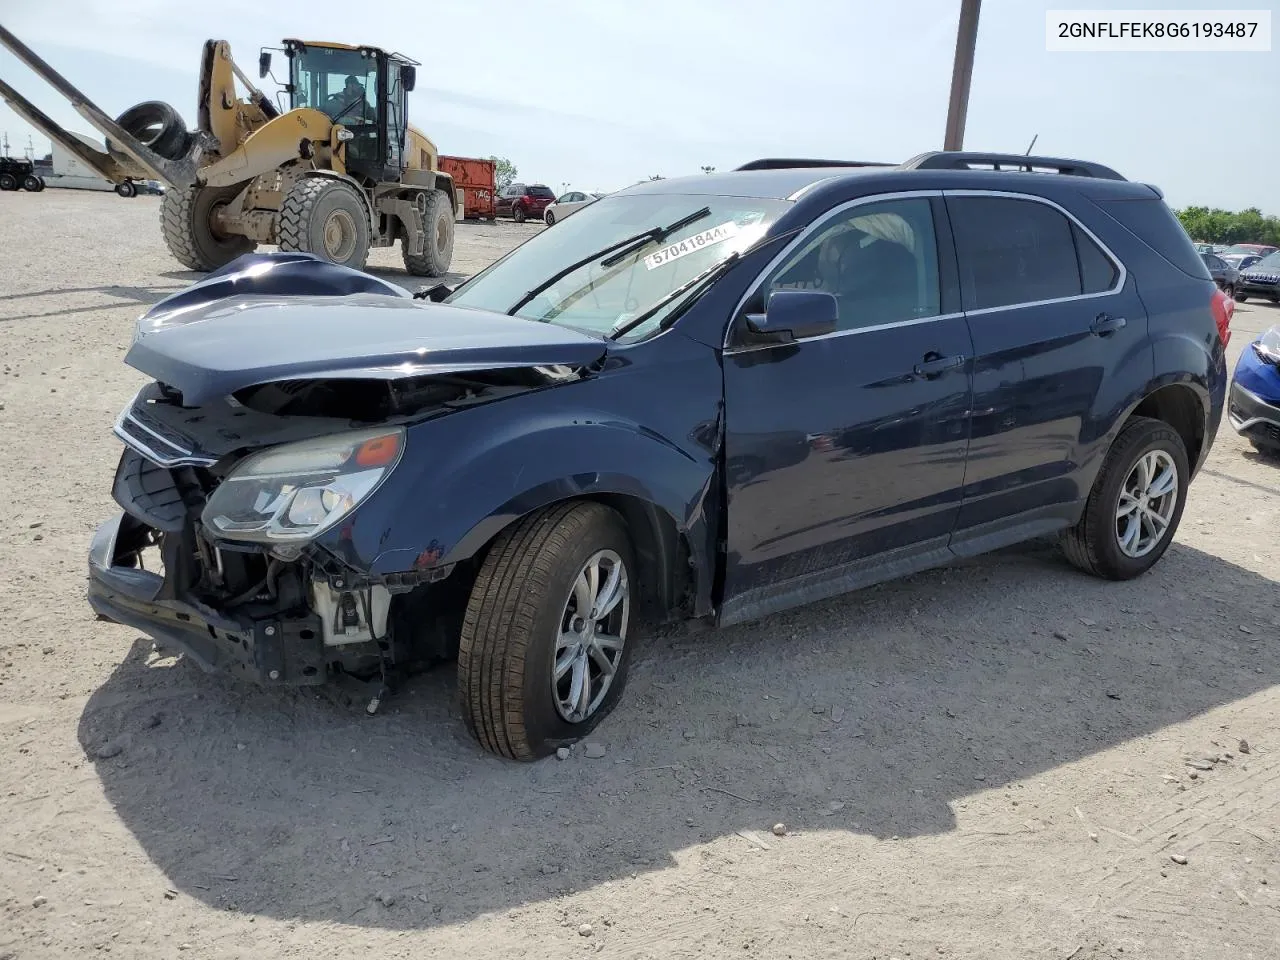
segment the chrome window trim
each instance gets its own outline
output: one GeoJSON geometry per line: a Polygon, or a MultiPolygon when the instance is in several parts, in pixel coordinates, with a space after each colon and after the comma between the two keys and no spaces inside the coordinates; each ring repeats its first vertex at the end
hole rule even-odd
{"type": "Polygon", "coordinates": [[[1056,202],[1037,195],[1008,190],[972,189],[929,189],[876,194],[845,201],[825,213],[794,238],[758,273],[736,305],[726,326],[721,349],[727,355],[771,348],[778,344],[764,344],[730,348],[729,343],[735,320],[769,274],[816,231],[836,215],[858,206],[892,200],[960,196],[984,196],[1002,199],[1030,200],[1049,206],[1064,216],[1096,244],[1117,270],[1117,281],[1106,291],[982,308],[923,318],[917,318],[835,332],[798,341],[804,343],[820,341],[857,333],[875,331],[960,317],[979,316],[1000,311],[1113,296],[1124,288],[1128,274],[1125,264],[1097,235],[1069,211],[1056,202]]]}

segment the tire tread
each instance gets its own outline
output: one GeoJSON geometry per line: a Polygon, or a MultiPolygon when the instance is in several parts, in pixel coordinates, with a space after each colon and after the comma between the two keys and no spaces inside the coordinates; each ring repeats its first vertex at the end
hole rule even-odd
{"type": "Polygon", "coordinates": [[[583,538],[593,526],[613,521],[614,514],[605,506],[584,501],[553,505],[518,522],[495,542],[478,573],[465,614],[458,657],[458,671],[462,713],[468,730],[485,749],[513,760],[534,761],[538,755],[525,724],[524,670],[541,603],[545,600],[557,560],[583,538]]]}

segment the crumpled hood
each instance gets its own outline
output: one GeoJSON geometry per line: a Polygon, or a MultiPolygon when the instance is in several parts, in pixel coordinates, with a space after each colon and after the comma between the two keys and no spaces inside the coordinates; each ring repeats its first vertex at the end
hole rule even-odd
{"type": "Polygon", "coordinates": [[[235,292],[210,290],[213,299],[200,300],[193,287],[157,304],[141,318],[125,363],[181,392],[185,406],[195,406],[247,387],[274,381],[328,378],[370,378],[385,379],[519,367],[588,365],[604,357],[606,342],[569,329],[489,312],[417,300],[398,292],[375,292],[296,294],[257,293],[243,283],[235,292]]]}

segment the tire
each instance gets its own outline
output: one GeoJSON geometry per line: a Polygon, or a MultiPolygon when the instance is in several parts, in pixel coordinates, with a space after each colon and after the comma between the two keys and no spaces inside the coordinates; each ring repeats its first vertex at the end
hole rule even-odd
{"type": "Polygon", "coordinates": [[[31,192],[39,192],[41,188],[41,182],[39,178],[34,175],[27,175],[23,180],[22,185],[22,189],[31,192]]]}
{"type": "Polygon", "coordinates": [[[212,271],[255,249],[257,244],[249,238],[235,235],[222,236],[213,228],[212,215],[217,208],[228,203],[243,189],[243,184],[220,188],[192,186],[186,190],[169,190],[164,193],[160,208],[162,234],[170,253],[189,270],[212,271]]]}
{"type": "Polygon", "coordinates": [[[526,221],[527,217],[526,213],[523,207],[519,205],[513,205],[512,214],[514,220],[518,223],[522,223],[526,221]]]}
{"type": "MultiPolygon", "coordinates": [[[[134,105],[125,111],[117,118],[116,123],[142,144],[165,159],[177,160],[185,154],[192,140],[181,117],[171,105],[158,101],[148,101],[134,105]]],[[[132,158],[108,138],[107,145],[109,154],[116,159],[132,163],[132,158]]]]}
{"type": "Polygon", "coordinates": [[[126,181],[116,186],[115,191],[119,196],[126,198],[134,198],[137,194],[137,187],[130,181],[126,181]]]}
{"type": "Polygon", "coordinates": [[[308,177],[297,181],[284,199],[279,219],[279,250],[284,251],[310,252],[332,263],[359,270],[365,267],[371,242],[371,230],[364,200],[348,182],[327,177],[308,177]]]}
{"type": "MultiPolygon", "coordinates": [[[[474,585],[464,617],[458,657],[458,687],[462,714],[468,730],[488,752],[514,760],[533,761],[586,736],[610,713],[624,692],[632,646],[627,635],[637,593],[633,550],[623,522],[613,510],[597,503],[578,501],[555,505],[525,518],[502,533],[487,554],[474,585]],[[614,651],[612,682],[598,687],[602,674],[591,681],[585,719],[566,720],[552,681],[560,637],[569,635],[561,626],[576,619],[567,606],[576,602],[574,585],[585,565],[603,550],[620,561],[625,578],[623,599],[609,612],[605,629],[623,642],[614,651]]],[[[583,654],[569,663],[601,671],[598,659],[583,654]]],[[[560,681],[571,699],[575,669],[569,669],[560,681]]]]}
{"type": "MultiPolygon", "coordinates": [[[[1161,558],[1176,534],[1184,507],[1190,473],[1185,445],[1177,431],[1162,421],[1138,416],[1124,426],[1115,440],[1096,479],[1080,521],[1062,536],[1062,546],[1067,559],[1079,569],[1105,579],[1128,580],[1144,574],[1161,558]],[[1172,466],[1177,483],[1177,489],[1166,495],[1174,498],[1161,536],[1143,556],[1130,556],[1121,547],[1119,509],[1122,505],[1121,495],[1140,460],[1154,454],[1172,466]]],[[[1139,523],[1138,547],[1148,530],[1147,525],[1139,523]]],[[[1156,500],[1155,513],[1163,513],[1168,501],[1156,500]]],[[[1166,465],[1159,464],[1155,476],[1160,477],[1166,465]]]]}
{"type": "Polygon", "coordinates": [[[35,192],[40,192],[46,189],[47,184],[45,180],[42,176],[37,176],[38,185],[35,192]]]}
{"type": "Polygon", "coordinates": [[[406,271],[415,276],[439,277],[447,274],[451,265],[455,234],[454,210],[448,196],[443,191],[435,190],[429,194],[422,227],[426,235],[423,252],[420,256],[410,252],[407,239],[402,241],[402,257],[406,271]]]}
{"type": "Polygon", "coordinates": [[[17,178],[13,175],[8,173],[0,174],[0,191],[15,191],[19,187],[17,178]]]}
{"type": "Polygon", "coordinates": [[[545,222],[548,226],[552,226],[555,224],[556,220],[554,213],[551,211],[547,211],[544,217],[545,222]]]}
{"type": "Polygon", "coordinates": [[[1228,297],[1234,300],[1236,297],[1236,287],[1232,284],[1228,284],[1224,287],[1224,291],[1228,297]]]}

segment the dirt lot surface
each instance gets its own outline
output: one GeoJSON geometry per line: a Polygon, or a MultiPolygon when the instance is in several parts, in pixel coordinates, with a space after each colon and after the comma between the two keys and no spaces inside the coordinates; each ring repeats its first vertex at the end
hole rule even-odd
{"type": "MultiPolygon", "coordinates": [[[[1039,958],[1280,958],[1280,628],[1277,593],[1280,462],[1262,460],[1224,424],[1209,464],[1194,485],[1176,544],[1149,577],[1117,586],[1074,573],[1051,547],[1033,544],[728,631],[655,637],[639,648],[625,702],[597,733],[606,755],[518,766],[484,755],[460,726],[449,669],[423,676],[373,718],[318,697],[245,688],[154,652],[135,630],[95,621],[84,599],[86,552],[93,527],[115,509],[108,490],[120,448],[109,426],[143,378],[120,363],[138,313],[195,278],[168,257],[158,236],[156,199],[51,191],[0,196],[0,431],[6,449],[0,475],[0,623],[0,958],[487,957],[1039,958]]],[[[505,223],[462,226],[454,263],[471,273],[538,228],[505,223]]],[[[1252,302],[1237,309],[1231,360],[1280,310],[1252,302]]],[[[403,282],[397,250],[381,250],[371,262],[403,282]]]]}

